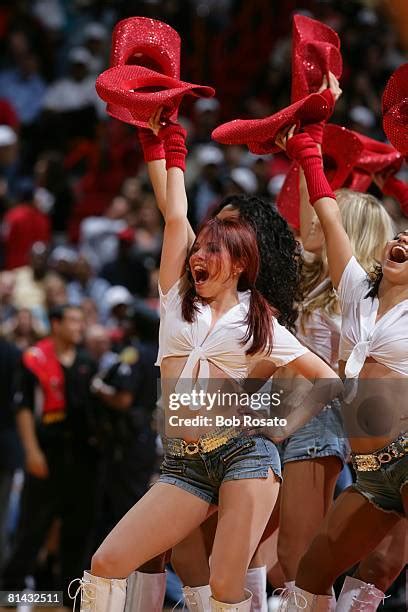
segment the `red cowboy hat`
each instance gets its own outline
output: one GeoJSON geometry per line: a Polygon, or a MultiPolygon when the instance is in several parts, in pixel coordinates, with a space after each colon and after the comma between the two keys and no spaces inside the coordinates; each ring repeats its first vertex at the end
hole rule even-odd
{"type": "Polygon", "coordinates": [[[302,15],[294,15],[293,22],[292,65],[292,102],[299,100],[311,93],[318,92],[324,76],[331,72],[339,79],[342,73],[342,59],[340,51],[340,41],[337,33],[328,26],[318,21],[302,15]]]}
{"type": "Polygon", "coordinates": [[[347,185],[350,189],[363,192],[368,189],[372,181],[372,174],[387,172],[391,174],[397,172],[401,167],[403,160],[402,154],[391,145],[373,139],[354,131],[353,133],[359,140],[362,144],[363,148],[357,161],[354,169],[348,181],[347,185]]]}
{"type": "Polygon", "coordinates": [[[275,142],[278,133],[284,128],[295,124],[299,126],[319,122],[328,118],[331,113],[331,105],[327,98],[320,94],[312,94],[265,119],[245,120],[234,120],[218,126],[212,133],[212,138],[223,144],[246,144],[251,152],[258,154],[264,154],[281,151],[275,142]]]}
{"type": "MultiPolygon", "coordinates": [[[[167,24],[153,19],[142,17],[132,17],[118,22],[113,30],[110,63],[111,67],[122,65],[140,65],[157,71],[171,77],[179,79],[180,73],[180,50],[181,42],[178,33],[167,24]]],[[[127,108],[107,104],[107,111],[110,115],[125,122],[134,123],[133,116],[127,108]]]]}
{"type": "MultiPolygon", "coordinates": [[[[322,147],[325,174],[333,190],[341,188],[351,173],[355,164],[361,153],[363,146],[361,142],[353,132],[341,126],[333,124],[327,124],[324,128],[322,147]]],[[[290,225],[297,229],[299,228],[299,166],[295,161],[290,168],[277,199],[277,206],[279,211],[286,219],[290,225]]]]}
{"type": "Polygon", "coordinates": [[[169,120],[175,120],[179,104],[184,96],[188,94],[198,97],[212,97],[215,92],[213,88],[187,83],[140,66],[132,65],[124,65],[111,68],[105,71],[97,78],[96,89],[99,96],[108,103],[108,112],[114,117],[137,126],[146,127],[151,116],[158,108],[163,107],[162,117],[169,120]]]}
{"type": "Polygon", "coordinates": [[[382,101],[383,119],[383,126],[386,134],[390,141],[404,156],[408,154],[408,62],[398,68],[389,79],[384,92],[382,101]]]}
{"type": "Polygon", "coordinates": [[[204,88],[179,81],[180,69],[180,38],[177,32],[167,24],[150,18],[136,17],[120,21],[115,27],[112,36],[111,67],[97,78],[96,88],[98,93],[107,103],[107,112],[112,116],[122,121],[143,127],[147,127],[147,122],[153,112],[163,105],[165,108],[163,116],[173,121],[177,119],[178,107],[184,95],[188,93],[198,96],[212,96],[215,92],[210,88],[204,88]],[[138,92],[122,91],[130,95],[123,97],[118,95],[120,88],[129,85],[129,81],[138,92]],[[165,82],[162,77],[169,77],[165,82]],[[120,99],[120,104],[114,101],[120,99]],[[171,92],[175,87],[177,91],[171,92]]]}

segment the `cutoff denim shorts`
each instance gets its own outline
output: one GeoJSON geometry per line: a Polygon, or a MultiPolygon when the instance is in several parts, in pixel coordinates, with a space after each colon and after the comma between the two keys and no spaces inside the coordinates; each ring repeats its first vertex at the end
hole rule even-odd
{"type": "Polygon", "coordinates": [[[335,398],[331,403],[305,425],[284,441],[279,446],[280,456],[283,464],[288,462],[334,456],[339,458],[344,466],[350,454],[350,448],[343,427],[340,402],[335,398]]]}
{"type": "Polygon", "coordinates": [[[366,472],[356,471],[357,477],[356,482],[352,487],[358,491],[375,506],[381,510],[388,512],[393,512],[406,517],[404,510],[401,492],[403,487],[408,485],[408,455],[405,456],[386,464],[383,464],[379,470],[366,472]]]}
{"type": "Polygon", "coordinates": [[[221,484],[226,481],[259,478],[268,478],[269,468],[281,479],[281,465],[278,451],[273,442],[262,436],[250,436],[240,435],[221,447],[208,453],[200,453],[181,458],[172,456],[166,453],[161,467],[161,474],[158,480],[160,482],[174,485],[199,497],[209,504],[218,505],[218,494],[221,484]]]}

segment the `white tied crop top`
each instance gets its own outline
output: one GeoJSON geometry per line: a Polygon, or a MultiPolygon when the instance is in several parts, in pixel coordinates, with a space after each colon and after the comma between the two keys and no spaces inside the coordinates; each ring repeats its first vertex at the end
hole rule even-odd
{"type": "Polygon", "coordinates": [[[369,291],[369,286],[366,273],[353,256],[344,270],[338,289],[342,313],[342,324],[340,346],[340,359],[346,361],[345,375],[349,378],[358,378],[366,358],[370,356],[381,364],[402,375],[408,376],[408,298],[387,311],[376,323],[379,302],[378,298],[365,297],[369,291]]]}
{"type": "Polygon", "coordinates": [[[179,379],[192,379],[195,366],[199,363],[198,379],[209,379],[209,361],[232,378],[238,380],[245,378],[257,360],[268,359],[280,367],[308,352],[293,335],[274,319],[273,348],[270,355],[246,355],[245,350],[250,344],[243,346],[241,342],[247,330],[245,322],[250,300],[250,291],[239,292],[239,303],[226,312],[211,329],[212,312],[209,305],[200,304],[192,324],[182,318],[182,296],[181,291],[183,279],[180,279],[164,296],[160,290],[160,317],[159,350],[156,365],[160,366],[164,358],[170,356],[186,356],[187,360],[179,379]]]}

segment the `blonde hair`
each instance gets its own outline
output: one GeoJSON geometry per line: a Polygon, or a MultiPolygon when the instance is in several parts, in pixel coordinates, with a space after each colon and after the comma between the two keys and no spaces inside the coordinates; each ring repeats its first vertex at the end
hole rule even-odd
{"type": "Polygon", "coordinates": [[[355,192],[348,189],[341,189],[336,192],[336,197],[340,210],[342,222],[351,243],[352,251],[357,260],[367,273],[371,274],[380,262],[385,244],[395,236],[395,230],[391,217],[378,199],[370,194],[355,192]]]}
{"type": "MultiPolygon", "coordinates": [[[[381,256],[386,242],[393,238],[395,231],[391,217],[378,199],[372,195],[353,191],[348,189],[341,189],[336,191],[336,197],[340,212],[343,225],[350,240],[353,253],[357,260],[370,276],[374,274],[381,260],[381,256]]],[[[305,297],[315,288],[322,277],[326,277],[328,273],[328,267],[326,249],[324,244],[321,254],[310,261],[305,258],[303,267],[302,292],[305,297]]],[[[330,283],[322,292],[302,308],[301,325],[303,329],[306,320],[315,309],[322,309],[330,316],[340,313],[337,297],[332,285],[330,283]]]]}

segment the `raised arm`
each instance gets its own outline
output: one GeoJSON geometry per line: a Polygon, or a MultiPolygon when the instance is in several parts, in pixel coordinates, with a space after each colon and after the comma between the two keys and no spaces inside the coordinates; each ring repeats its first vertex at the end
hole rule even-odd
{"type": "MultiPolygon", "coordinates": [[[[138,133],[139,140],[147,167],[149,176],[153,189],[158,207],[164,219],[166,212],[166,199],[167,177],[165,154],[165,150],[162,142],[154,130],[158,131],[161,111],[163,109],[159,109],[152,117],[150,121],[151,129],[139,128],[138,133]]],[[[189,240],[189,246],[191,246],[195,239],[195,235],[188,220],[186,220],[189,240]]]]}
{"type": "Polygon", "coordinates": [[[159,136],[163,143],[165,151],[167,176],[164,215],[165,223],[159,279],[160,286],[163,293],[167,293],[170,289],[184,273],[186,257],[188,252],[189,245],[187,223],[187,199],[184,181],[185,159],[187,152],[185,144],[186,132],[179,124],[171,124],[160,128],[159,136]]]}
{"type": "Polygon", "coordinates": [[[298,162],[303,171],[310,201],[318,217],[325,237],[330,275],[333,285],[337,287],[347,264],[352,256],[351,244],[342,224],[340,213],[334,194],[324,174],[322,156],[318,146],[308,134],[300,133],[293,136],[294,127],[289,130],[286,136],[280,135],[277,140],[278,144],[287,150],[288,156],[298,162]]]}

